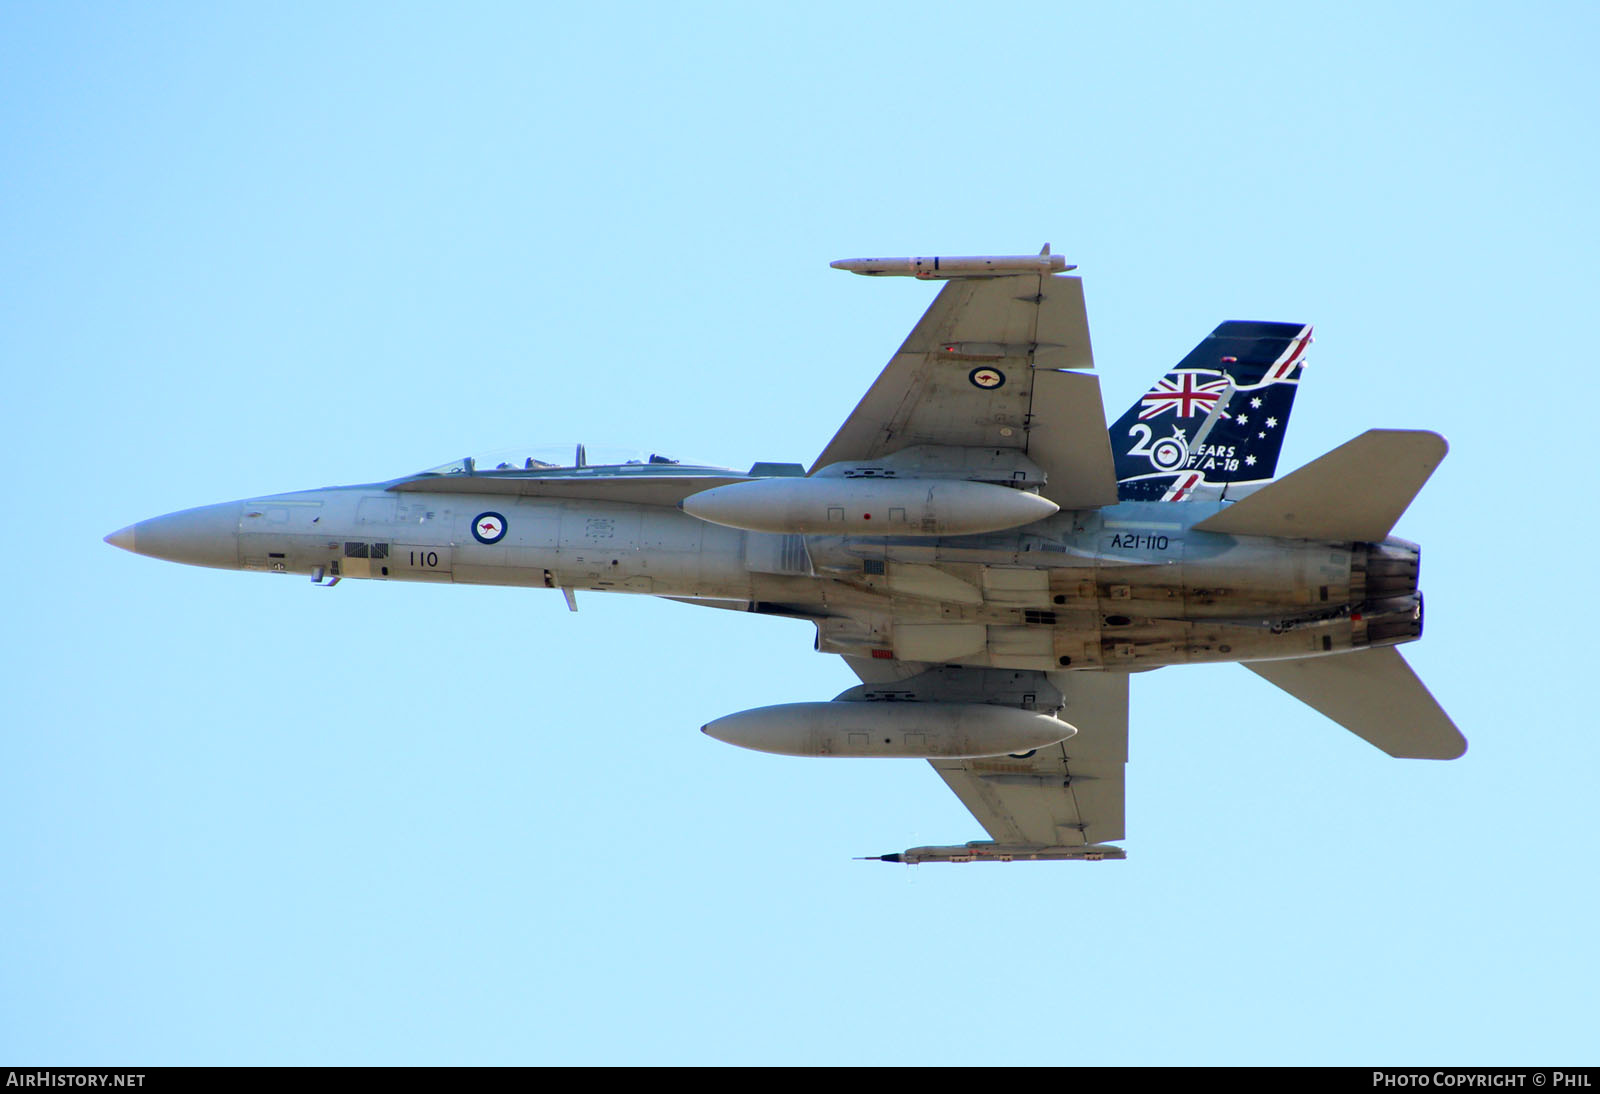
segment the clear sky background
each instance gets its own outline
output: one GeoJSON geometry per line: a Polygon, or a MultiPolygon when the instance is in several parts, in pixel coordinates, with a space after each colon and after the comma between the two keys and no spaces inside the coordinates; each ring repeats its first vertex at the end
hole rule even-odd
{"type": "Polygon", "coordinates": [[[1007,5],[241,5],[11,3],[0,9],[0,342],[8,481],[0,794],[0,1061],[20,1063],[1596,1063],[1597,937],[1593,366],[1600,18],[1593,4],[1007,5]],[[1436,428],[1453,451],[1396,531],[1423,544],[1428,633],[1405,653],[1472,741],[1457,763],[1393,761],[1236,666],[1174,668],[1134,678],[1126,862],[896,867],[851,858],[983,834],[924,763],[791,760],[732,749],[697,732],[710,718],[766,703],[825,699],[856,682],[840,660],[813,654],[806,624],[582,593],[574,616],[555,592],[294,579],[180,567],[115,551],[100,537],[139,518],[252,494],[389,478],[477,450],[527,441],[615,442],[734,467],[814,458],[934,295],[934,285],[856,278],[826,268],[840,256],[1034,251],[1046,240],[1083,268],[1099,371],[1112,417],[1223,318],[1315,322],[1318,334],[1281,467],[1294,468],[1371,426],[1436,428]]]}

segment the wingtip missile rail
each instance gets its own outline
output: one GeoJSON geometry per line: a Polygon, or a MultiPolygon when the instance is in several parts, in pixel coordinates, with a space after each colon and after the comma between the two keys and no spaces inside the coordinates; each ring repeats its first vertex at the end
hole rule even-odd
{"type": "Polygon", "coordinates": [[[840,259],[830,263],[831,267],[865,276],[905,276],[926,280],[995,277],[1029,274],[1051,274],[1076,269],[1075,265],[1067,264],[1063,256],[1050,254],[1047,250],[1037,255],[1003,256],[949,256],[840,259]]]}
{"type": "Polygon", "coordinates": [[[1007,844],[985,841],[975,841],[964,845],[919,847],[880,856],[862,856],[866,860],[916,865],[927,862],[945,862],[1078,861],[1121,860],[1127,858],[1124,848],[1109,844],[1054,846],[1028,844],[1007,844]]]}

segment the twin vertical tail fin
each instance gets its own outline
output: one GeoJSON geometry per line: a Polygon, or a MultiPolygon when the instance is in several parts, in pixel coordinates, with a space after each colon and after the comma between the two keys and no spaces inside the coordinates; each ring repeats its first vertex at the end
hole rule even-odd
{"type": "Polygon", "coordinates": [[[1183,500],[1202,488],[1271,481],[1275,471],[1312,332],[1310,325],[1230,320],[1220,325],[1119,418],[1110,430],[1120,500],[1183,500]]]}

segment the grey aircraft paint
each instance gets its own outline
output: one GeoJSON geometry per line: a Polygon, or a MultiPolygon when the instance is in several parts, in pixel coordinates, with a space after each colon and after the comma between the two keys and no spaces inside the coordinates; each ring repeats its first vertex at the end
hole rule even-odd
{"type": "Polygon", "coordinates": [[[348,578],[515,586],[576,591],[630,592],[814,621],[818,651],[841,654],[865,682],[833,701],[727,715],[709,723],[729,743],[802,755],[926,757],[994,838],[880,857],[903,862],[1122,858],[1122,788],[1129,672],[1184,663],[1240,661],[1392,755],[1449,759],[1466,743],[1392,647],[1421,637],[1420,548],[1387,533],[1445,453],[1442,439],[1427,432],[1376,430],[1239,501],[1192,495],[1183,500],[1118,501],[1109,444],[1077,426],[1104,417],[1093,377],[1079,370],[1092,367],[1080,288],[1035,256],[960,260],[870,260],[864,272],[928,277],[929,262],[949,284],[827,450],[827,465],[758,464],[747,473],[650,459],[592,467],[580,449],[573,467],[530,458],[482,468],[472,459],[384,483],[295,492],[200,507],[142,521],[105,538],[131,552],[194,565],[295,575],[328,585],[348,578]],[[1057,511],[1048,496],[1102,501],[1057,511]],[[981,706],[999,729],[968,731],[981,706]],[[1071,416],[1073,427],[1052,434],[1051,422],[1071,416]]]}

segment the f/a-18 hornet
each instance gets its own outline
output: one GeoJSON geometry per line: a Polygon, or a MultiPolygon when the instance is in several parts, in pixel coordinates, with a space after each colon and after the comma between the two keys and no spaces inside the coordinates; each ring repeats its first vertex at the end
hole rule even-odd
{"type": "Polygon", "coordinates": [[[319,585],[354,578],[542,587],[561,591],[574,609],[578,590],[644,593],[692,604],[811,620],[819,652],[839,654],[863,682],[826,702],[786,704],[729,714],[702,727],[716,740],[793,756],[926,758],[992,838],[960,845],[919,847],[879,858],[901,862],[1122,858],[1130,675],[1166,665],[1236,661],[1392,756],[1450,760],[1466,742],[1396,649],[1423,633],[1418,546],[1389,533],[1448,450],[1435,432],[1372,429],[1283,478],[1272,481],[1312,331],[1299,323],[1223,322],[1107,430],[1079,280],[1047,246],[1039,255],[845,260],[832,265],[855,273],[947,281],[932,305],[813,465],[758,463],[745,472],[666,459],[590,460],[582,445],[568,458],[463,459],[389,482],[288,493],[196,508],[140,522],[106,538],[132,552],[193,565],[307,575],[319,585]]]}

